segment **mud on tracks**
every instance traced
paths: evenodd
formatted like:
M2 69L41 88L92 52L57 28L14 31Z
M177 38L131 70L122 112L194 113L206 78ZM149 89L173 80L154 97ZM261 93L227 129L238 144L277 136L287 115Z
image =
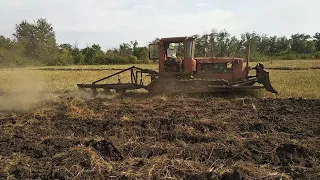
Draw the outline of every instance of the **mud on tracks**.
M320 111L320 100L292 99L254 99L240 98L231 100L214 98L178 97L124 98L120 99L114 98L110 99L106 98L86 99L78 97L67 97L62 96L54 101L41 102L32 109L25 111L0 111L0 178L33 179L39 178L80 179L88 178L107 179L172 178L197 179L226 179L230 178L241 179L263 178L268 179L289 179L293 178L310 179L320 179L320 173L320 148L319 127Z

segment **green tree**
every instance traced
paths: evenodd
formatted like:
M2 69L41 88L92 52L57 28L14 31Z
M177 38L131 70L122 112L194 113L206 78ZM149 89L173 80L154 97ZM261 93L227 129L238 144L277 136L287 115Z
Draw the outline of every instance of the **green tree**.
M205 55L205 50L203 36L197 35L196 36L197 38L195 40L195 56L198 57L204 57Z
M18 43L21 43L24 48L24 54L29 57L33 58L43 64L51 64L50 61L54 61L54 59L58 50L56 43L55 33L51 24L44 19L40 18L35 23L30 23L25 20L15 26L15 32L13 35L16 39Z
M319 51L320 51L320 34L318 31L314 36L316 43L316 50Z
M0 49L9 49L13 47L14 45L14 44L11 40L10 38L7 38L1 35L0 38Z
M133 51L133 55L137 57L137 53L136 55L137 51L136 53L138 45L138 41L136 40L134 41L130 41L130 42L132 46Z
M230 34L226 31L224 30L220 32L217 35L217 47L215 48L216 50L216 55L219 56L227 56L228 52L228 46L230 39Z
M277 36L272 36L274 37L270 37L268 43L268 48L270 48L266 51L269 53L265 53L271 56L275 55L277 53L281 51L278 50L277 43L277 38L278 40Z
M260 38L260 40L258 44L257 45L257 52L259 52L261 54L265 55L269 55L270 53L270 47L272 44L271 39L275 37L270 37L270 38L266 35L261 35Z
M60 44L59 47L61 49L65 49L71 52L74 48L73 47L71 44L66 43L64 44Z
M68 65L73 64L73 57L70 51L66 49L61 49L60 48L59 53L57 53L53 61L50 61L50 64L47 65L56 65L54 66L61 65Z
M249 45L250 45L251 51L251 53L254 57L257 54L258 46L261 40L261 39L260 35L254 32L252 33L247 32L243 34L241 34L241 42L242 46L241 49L244 54L246 53L246 50Z
M227 44L227 56L230 57L234 57L239 56L240 52L241 45L239 40L234 36L229 39L229 37L226 42Z
M291 49L292 51L298 53L302 53L306 54L314 52L316 49L315 42L309 39L312 37L310 35L302 34L300 34L298 33L291 36L292 40Z
M276 41L276 53L287 52L291 49L290 48L291 40L287 39L284 35L283 37L278 37Z
M96 44L93 44L91 47L87 47L83 49L81 50L83 51L81 51L84 56L84 63L87 64L101 64L101 62L103 58L103 53L104 55L103 51L102 51L100 46Z
M147 47L137 47L135 51L137 52L135 52L135 56L136 56L138 60L142 60L144 62L148 62L149 58L148 55L149 57L148 52L149 54L148 49Z
M72 51L71 52L72 57L73 59L73 63L76 64L85 64L85 57L82 53L82 49L81 51L78 47L74 47Z
M205 48L208 54L212 55L210 56L212 57L216 56L216 45L217 37L218 33L216 29L212 29L210 34L209 34L205 37L209 39L206 39L205 44Z
M124 43L120 45L120 47L119 51L121 56L131 56L133 55L133 51L130 44L128 43Z

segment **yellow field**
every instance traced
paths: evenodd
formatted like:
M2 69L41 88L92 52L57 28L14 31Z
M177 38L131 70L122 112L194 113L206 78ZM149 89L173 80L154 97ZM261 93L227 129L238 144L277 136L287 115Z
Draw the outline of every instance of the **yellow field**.
M275 89L279 92L279 95L274 95L270 93L263 91L264 97L270 97L293 98L297 97L306 98L320 98L320 70L307 70L287 71L277 70L268 71L270 72L270 80Z
M305 68L316 67L320 67L320 60L267 60L269 61L264 61L260 63L264 64L265 68L272 67L282 67L299 68ZM254 62L251 62L250 65L252 67L256 64L258 63Z
M266 68L270 67L274 68L275 67L282 67L299 68L320 67L320 60L267 60L267 61L260 62L265 65ZM98 69L109 68L107 69L114 68L126 68L131 66L135 66L143 68L151 69L155 69L159 68L157 63L152 63L154 64L141 64L121 65L82 65L62 66L50 66L40 67L27 68L30 69L45 69L49 68L58 69L82 69L80 68L87 69L87 68L94 69ZM250 62L250 66L253 67L259 62Z
M90 82L119 71L112 70L94 71L59 71L38 70L45 68L65 68L70 69L74 68L77 69L82 68L86 69L91 68L96 69L109 68L126 68L133 65L101 65L99 66L75 66L53 67L29 68L0 69L0 80L1 84L0 88L0 92L20 92L37 90L42 91L52 91L73 90L77 89L76 83L92 83ZM272 84L279 93L277 96L263 90L261 90L263 97L284 98L292 97L313 98L320 98L320 70L297 70L293 71L279 70L270 70L270 79ZM274 67L296 67L301 68L316 67L320 67L320 61L315 60L287 61L273 60L275 61L269 61L263 62L265 68ZM152 69L157 69L157 64L142 65L138 64L137 67ZM122 82L129 82L129 72L127 75L121 77ZM117 82L117 76L110 80L105 82ZM254 62L250 63L252 68L256 63Z

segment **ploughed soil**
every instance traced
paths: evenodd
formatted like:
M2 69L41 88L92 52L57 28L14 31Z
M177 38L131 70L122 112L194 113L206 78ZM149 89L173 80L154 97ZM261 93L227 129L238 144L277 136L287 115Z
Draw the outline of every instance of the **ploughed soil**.
M320 100L300 99L285 99L231 98L177 96L113 97L87 98L80 96L62 94L53 99L39 102L27 110L12 110L0 111L0 179L132 179L264 179L320 179Z

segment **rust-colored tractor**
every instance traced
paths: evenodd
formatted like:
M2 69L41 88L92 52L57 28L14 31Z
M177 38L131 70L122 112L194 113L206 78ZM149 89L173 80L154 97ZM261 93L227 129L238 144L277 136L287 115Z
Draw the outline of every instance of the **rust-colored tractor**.
M268 91L273 93L277 93L270 83L269 78L269 72L265 70L263 65L260 63L251 69L249 66L250 52L250 46L248 50L246 65L244 68L244 60L241 58L217 57L194 57L195 51L195 37L171 37L169 38L161 38L158 42L149 45L149 58L152 60L158 60L159 64L158 71L139 68L134 66L98 80L89 84L78 84L78 88L87 88L92 89L94 95L97 94L97 89L100 88L107 92L113 89L122 95L126 90L145 89L152 93L170 93L174 92L197 93L202 93L222 91L245 90L259 89L264 88ZM102 81L130 70L131 80L129 83L122 83L120 82L112 84L103 84ZM181 57L173 56L171 51L167 51L172 43L177 43L182 44L183 49L180 53ZM143 81L143 75L150 76L151 80L149 84L145 85ZM250 77L249 70L255 70L255 75Z

